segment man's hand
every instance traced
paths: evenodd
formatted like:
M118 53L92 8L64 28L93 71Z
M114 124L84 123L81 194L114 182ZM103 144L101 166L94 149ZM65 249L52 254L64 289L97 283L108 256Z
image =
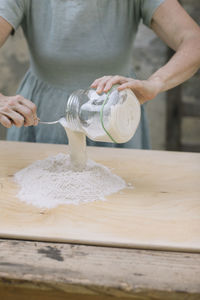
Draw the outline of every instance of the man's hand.
M1 94L0 95L0 123L7 128L10 128L13 124L17 127L36 125L38 125L38 121L36 111L36 106L30 101L19 95L8 97Z
M108 92L113 85L118 84L119 84L118 89L120 91L127 88L130 88L134 93L140 102L141 104L156 97L162 88L162 84L159 79L159 78L150 79L146 80L136 80L131 78L120 76L116 75L118 76L105 76L97 79L92 83L91 87L96 89L97 93Z

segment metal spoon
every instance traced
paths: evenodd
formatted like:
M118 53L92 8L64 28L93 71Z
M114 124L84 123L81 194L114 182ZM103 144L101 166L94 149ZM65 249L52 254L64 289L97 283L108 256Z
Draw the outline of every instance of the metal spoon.
M46 124L51 125L59 123L64 127L67 127L67 122L65 117L61 117L59 120L50 122L44 122L39 120L41 119L38 119L39 123L42 124Z

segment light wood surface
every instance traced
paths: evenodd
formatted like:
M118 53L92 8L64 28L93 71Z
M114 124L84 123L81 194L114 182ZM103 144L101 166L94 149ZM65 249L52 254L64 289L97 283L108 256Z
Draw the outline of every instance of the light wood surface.
M112 171L134 185L134 189L126 189L107 198L105 202L100 201L76 206L72 205L62 205L56 208L48 210L42 210L23 203L16 196L18 188L13 179L13 174L36 160L62 152L67 152L67 146L61 145L1 142L0 149L0 237L50 241L64 241L76 243L126 247L200 252L200 189L199 185L200 173L200 154L156 151L98 148L88 147L88 153L89 157L113 169Z

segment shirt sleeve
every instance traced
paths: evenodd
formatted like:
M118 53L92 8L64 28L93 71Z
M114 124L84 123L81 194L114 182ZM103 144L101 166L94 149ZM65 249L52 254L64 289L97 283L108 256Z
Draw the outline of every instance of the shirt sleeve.
M18 28L22 21L24 16L25 10L25 4L27 0L0 0L0 16L6 20L14 29L15 30Z
M165 0L140 0L141 4L141 16L144 24L148 26L149 28L151 25L151 23L153 15L156 10Z

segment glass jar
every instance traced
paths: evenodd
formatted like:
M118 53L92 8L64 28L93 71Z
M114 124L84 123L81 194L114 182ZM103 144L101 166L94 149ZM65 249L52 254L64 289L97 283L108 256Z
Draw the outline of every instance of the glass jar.
M80 89L72 93L68 99L66 110L66 122L68 128L74 131L84 132L91 140L96 141L120 143L126 142L132 138L139 124L141 112L139 101L130 89L126 89L119 92L117 86L113 86L108 93L97 94L95 89L84 90Z

